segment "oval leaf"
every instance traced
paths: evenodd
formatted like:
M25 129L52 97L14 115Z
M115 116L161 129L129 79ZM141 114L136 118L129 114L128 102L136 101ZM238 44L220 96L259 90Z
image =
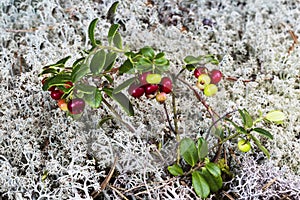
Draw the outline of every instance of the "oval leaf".
M196 147L196 146L193 140L189 138L185 138L181 140L180 145L180 155L182 156L186 163L193 167L198 161L198 153Z
M131 61L129 60L131 59L128 59L120 66L119 71L120 76L121 75L128 72L129 71L133 68L133 65Z
M221 171L217 164L213 163L214 162L210 162L206 164L205 167L211 174L215 177L221 176Z
M42 88L45 91L47 91L50 87L55 86L65 85L66 82L71 81L71 76L67 74L57 74L56 76L48 78L45 82Z
M104 50L103 49L97 52L96 53L93 57L90 64L90 69L93 74L99 74L102 70L104 66L106 58L106 54Z
M272 134L268 131L264 129L260 128L255 128L252 130L262 135L271 139L273 139L273 138Z
M122 49L123 48L122 45L122 38L120 34L121 33L116 32L113 38L113 42L116 48L117 46L118 49Z
M95 39L94 34L96 25L99 19L97 18L93 20L89 25L88 32L88 36L90 40L93 47L97 46L97 41Z
M84 63L85 64L78 65L74 68L73 69L71 76L72 82L75 83L81 79L83 77L90 72L88 65Z
M118 6L119 2L117 1L118 2L114 2L109 9L107 13L107 19L112 20L113 20L114 16L116 12L116 10Z
M118 55L114 52L109 52L106 54L106 58L104 66L105 71L107 71L111 70L111 69L113 66L116 60L117 56Z
M147 46L145 47L140 50L143 56L149 58L150 59L154 58L155 54L154 50L152 50L154 49L148 46Z
M245 121L245 127L247 128L251 128L253 125L253 120L251 116L246 109L242 110L244 111Z
M96 87L94 91L92 94L86 94L84 95L84 99L90 107L94 108L98 108L100 105L102 101L102 98L101 93Z
M128 79L118 86L113 90L113 93L117 93L121 91L133 83L136 79L137 78L133 77L129 79Z
M205 139L201 137L201 138L198 139L198 156L200 160L202 160L207 156L208 152L208 145L206 141L207 140L203 140Z
M177 164L175 164L171 166L168 166L168 170L172 175L176 176L183 175L183 169Z
M223 184L222 177L220 176L216 176L218 177L213 176L205 167L203 167L201 172L200 173L204 178L207 182L210 188L211 192L216 192L220 189L221 189Z
M133 106L132 105L130 101L127 97L127 96L120 92L115 94L113 93L111 96L114 100L118 102L126 113L130 116L133 116L134 114Z
M98 89L94 86L83 84L76 84L75 89L76 90L82 93L87 94L92 94Z
M184 62L188 64L195 64L201 61L202 59L202 57L201 56L197 57L192 56L188 56L184 58Z
M194 189L196 193L196 194L202 198L207 198L210 193L210 188L207 182L203 176L201 175L199 171L194 171L192 174L192 184Z
M265 120L266 119L272 122L280 122L286 119L286 117L284 113L280 111L276 110L277 111L271 111L265 116Z
M270 156L269 152L260 142L255 136L251 135L250 136L251 138L259 149L266 155L269 160Z
M116 33L118 28L119 28L120 25L118 24L115 24L111 25L111 26L108 33L108 39L109 45L111 45Z

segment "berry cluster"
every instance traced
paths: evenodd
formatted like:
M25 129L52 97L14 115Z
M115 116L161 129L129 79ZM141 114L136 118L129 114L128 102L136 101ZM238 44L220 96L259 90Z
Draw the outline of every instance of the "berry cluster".
M68 100L70 99L64 97L64 93L65 94L63 90L55 86L52 86L47 90L51 92L50 93L51 98L57 101L57 104L60 109L64 111L68 111L69 113L73 115L80 114L82 113L85 107L85 101L81 98L75 98L71 100ZM67 81L62 87L65 89L68 89L73 87L73 83L71 81ZM47 77L42 80L42 84L44 85L47 79Z
M210 71L205 67L199 67L194 70L194 75L198 80L196 84L197 88L198 88L204 92L204 95L208 96L212 96L216 94L218 90L218 89L216 85L217 84L221 81L222 77L222 74L220 70L214 69Z
M144 72L139 76L137 81L131 84L129 88L128 89L128 93L132 96L136 98L140 98L144 93L146 97L151 99L155 97L158 102L160 103L164 103L167 98L167 94L168 94L173 91L172 90L173 85L172 84L172 80L168 77L164 77L162 78L160 74L156 74L149 72Z

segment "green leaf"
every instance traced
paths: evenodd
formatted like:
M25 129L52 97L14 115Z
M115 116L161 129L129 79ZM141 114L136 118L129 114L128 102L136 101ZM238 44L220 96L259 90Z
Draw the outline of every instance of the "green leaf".
M214 162L210 162L206 164L205 167L211 174L215 177L221 176L221 171L217 164L213 163Z
M48 65L44 67L43 68L43 69L54 68L64 68L65 63L72 57L70 56L68 56L66 57L62 59L61 59L54 64Z
M251 128L253 125L253 120L251 116L245 108L243 111L244 112L245 120L245 127L247 128Z
M96 53L93 57L90 64L90 69L93 74L97 74L101 73L102 70L104 66L106 58L106 54L104 50L103 49L97 52Z
M106 78L106 81L107 79L109 83L113 83L113 79L111 75L107 74L102 75Z
M118 29L120 25L118 24L115 24L111 25L111 26L108 33L108 39L109 45L111 45L115 36L117 32L117 28Z
M220 189L221 189L223 184L222 177L220 176L216 176L218 177L213 176L206 167L202 167L202 169L200 173L207 182L209 186L211 192L216 192Z
M188 56L184 58L184 62L188 64L194 64L199 63L202 59L202 57L201 56L197 57L192 56Z
M163 52L158 53L155 57L155 59L159 59L165 56L165 53Z
M101 119L98 123L98 127L100 127L109 120L114 119L114 117L110 115L108 116L107 116Z
M198 140L198 156L200 160L203 160L208 154L208 145L205 139L201 137Z
M72 56L68 56L58 61L56 64L65 64L71 57Z
M265 117L265 119L269 120L267 121L276 122L281 122L286 119L286 117L284 113L278 110L274 110L276 111L271 111L268 113L267 114Z
M51 87L54 86L65 85L66 82L71 81L71 76L67 74L58 74L55 76L51 77L46 80L42 88L45 92L46 91Z
M80 84L76 84L75 86L75 90L79 90L78 91L83 93L86 94L93 94L97 89L98 91L97 87L81 83Z
M48 69L44 69L38 76L43 76L41 75L49 74L54 75L58 73L58 70L57 69L49 68Z
M118 49L122 49L123 48L122 43L122 38L120 34L121 33L116 32L114 37L113 38L113 42L116 48L117 47Z
M246 125L246 118L244 112L242 110L238 109L238 111L242 119L242 122L245 127Z
M183 175L183 169L177 164L175 164L171 166L168 166L168 170L172 175L176 176Z
M119 74L121 75L128 72L129 70L133 69L133 65L131 61L128 59L120 66L119 70Z
M113 93L117 93L121 91L133 83L136 79L137 78L133 77L128 79L118 86L113 90Z
M252 130L262 135L271 139L273 139L273 138L272 134L268 131L264 129L260 128L255 128Z
M268 150L264 147L256 137L252 135L250 135L251 138L259 149L266 155L268 159L270 158L270 154Z
M118 55L114 52L109 52L106 54L106 58L104 66L105 71L107 71L111 70L116 60L117 56Z
M194 171L192 174L192 184L195 191L198 196L202 198L207 198L210 193L210 188L207 182L203 176L201 175L199 171Z
M89 66L85 63L84 64L78 65L74 68L73 69L71 76L72 82L75 83L81 79L83 77L90 72Z
M154 60L154 64L157 66L169 66L169 60L168 60L164 57L157 59Z
M114 15L115 15L117 7L118 7L119 2L117 1L118 2L114 2L109 9L107 13L107 19L112 20L113 20Z
M145 58L141 58L138 60L137 67L140 67L138 68L142 69L146 67L152 67L152 63L149 59Z
M198 161L198 152L196 146L194 142L191 138L185 138L181 140L180 145L180 155L182 156L186 163L193 167Z
M155 53L153 49L154 48L152 48L148 46L144 47L140 50L140 51L143 56L149 58L149 59L153 59L155 55Z
M126 95L125 95L121 92L115 94L113 93L113 89L109 88L103 88L103 91L109 96L117 102L119 103L119 104L122 108L129 116L133 116L134 114L134 112L133 107L130 101L127 97Z
M192 64L186 64L188 65L184 66L187 70L191 71L195 70L196 66Z
M97 46L98 44L99 43L96 41L94 36L95 32L95 28L99 19L97 18L93 20L89 25L88 32L88 36L90 40L93 47Z
M95 88L94 92L91 94L86 94L84 95L84 99L90 107L94 108L98 108L100 105L102 101L101 91L100 93L99 89Z

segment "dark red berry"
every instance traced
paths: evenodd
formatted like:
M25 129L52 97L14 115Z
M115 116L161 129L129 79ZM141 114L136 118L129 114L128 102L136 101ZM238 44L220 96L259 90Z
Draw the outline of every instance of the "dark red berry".
M76 114L80 114L84 111L85 105L85 101L83 99L79 98L74 98L76 99L71 99L73 100L69 101L67 106L70 113L75 115Z
M48 91L52 91L51 92L55 90L56 88L57 87L53 86L49 88Z
M52 89L51 94L52 99L57 100L61 99L62 95L63 97L64 92L60 90L53 90Z
M159 86L156 84L148 84L144 86L145 93L146 95L153 94L159 89Z
M211 82L212 84L216 84L221 81L222 77L222 74L220 70L215 69L211 71L210 74Z
M73 85L74 84L70 81L69 81L65 83L64 87L67 89L72 87Z
M147 84L148 84L146 80L147 75L151 74L151 72L149 71L147 72L142 73L139 77L140 84L143 86Z
M144 93L144 88L138 84L133 83L133 85L132 83L128 89L128 93L132 96L136 98L140 98Z
M197 79L201 74L207 74L207 70L208 71L206 67L199 67L195 69L194 71L194 75Z
M167 77L163 77L160 84L161 86L160 90L162 91L160 92L163 92L167 94L171 92L172 90L172 81L171 79Z

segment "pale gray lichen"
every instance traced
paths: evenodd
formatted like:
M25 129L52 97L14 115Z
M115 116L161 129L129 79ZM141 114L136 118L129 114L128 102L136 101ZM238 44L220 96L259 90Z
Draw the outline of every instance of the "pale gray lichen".
M47 93L42 91L38 74L43 66L50 64L68 55L72 55L69 65L80 56L80 51L88 48L87 26L93 18L100 18L95 34L104 40L110 23L105 18L105 14L113 1L69 0L65 1L47 0L2 0L0 4L0 57L0 100L0 196L5 199L91 199L90 195L92 191L98 189L115 157L118 155L117 174L112 181L113 186L128 190L127 194L133 196L140 192L142 197L150 199L198 199L189 183L185 184L167 174L165 168L175 160L176 144L161 106L153 101L133 100L136 106L136 116L130 117L122 114L121 118L136 129L135 133L131 133L116 120L108 123L101 129L97 129L97 124L100 118L107 115L108 110L86 111L83 120L74 121L58 109ZM125 44L133 51L147 45L152 46L158 51L164 51L171 62L171 72L175 73L179 71L184 57L190 55L217 54L222 60L219 66L226 77L235 77L237 81L222 81L219 85L220 91L216 97L206 100L216 111L223 114L238 108L247 108L251 114L258 114L259 109L264 113L276 109L281 110L287 115L287 119L283 125L264 124L274 134L274 140L264 142L271 154L271 159L267 160L260 154L248 154L231 163L232 169L236 175L234 179L226 184L227 192L239 199L278 199L282 198L299 199L300 151L299 139L300 115L299 48L296 44L294 49L288 55L288 50L294 42L287 31L292 30L299 36L299 4L297 0L285 1L281 0L241 1L222 0L210 1L157 1L139 1L128 0L121 1L114 20L124 24L120 30ZM179 130L182 136L196 137L206 132L211 122L204 109L185 85L179 83L177 106L179 113ZM119 194L112 190L103 192L101 197L119 199ZM181 76L193 85L195 80L191 74L187 72ZM204 17L212 21L212 26L202 25ZM262 188L276 177L276 181L264 190ZM162 150L158 151L156 142L162 142ZM113 104L118 113L124 113L117 105ZM121 76L117 81L118 85L126 78ZM225 143L235 150L235 144ZM234 120L238 120L238 114L233 114ZM248 83L243 80L255 80ZM166 106L171 106L169 99Z

